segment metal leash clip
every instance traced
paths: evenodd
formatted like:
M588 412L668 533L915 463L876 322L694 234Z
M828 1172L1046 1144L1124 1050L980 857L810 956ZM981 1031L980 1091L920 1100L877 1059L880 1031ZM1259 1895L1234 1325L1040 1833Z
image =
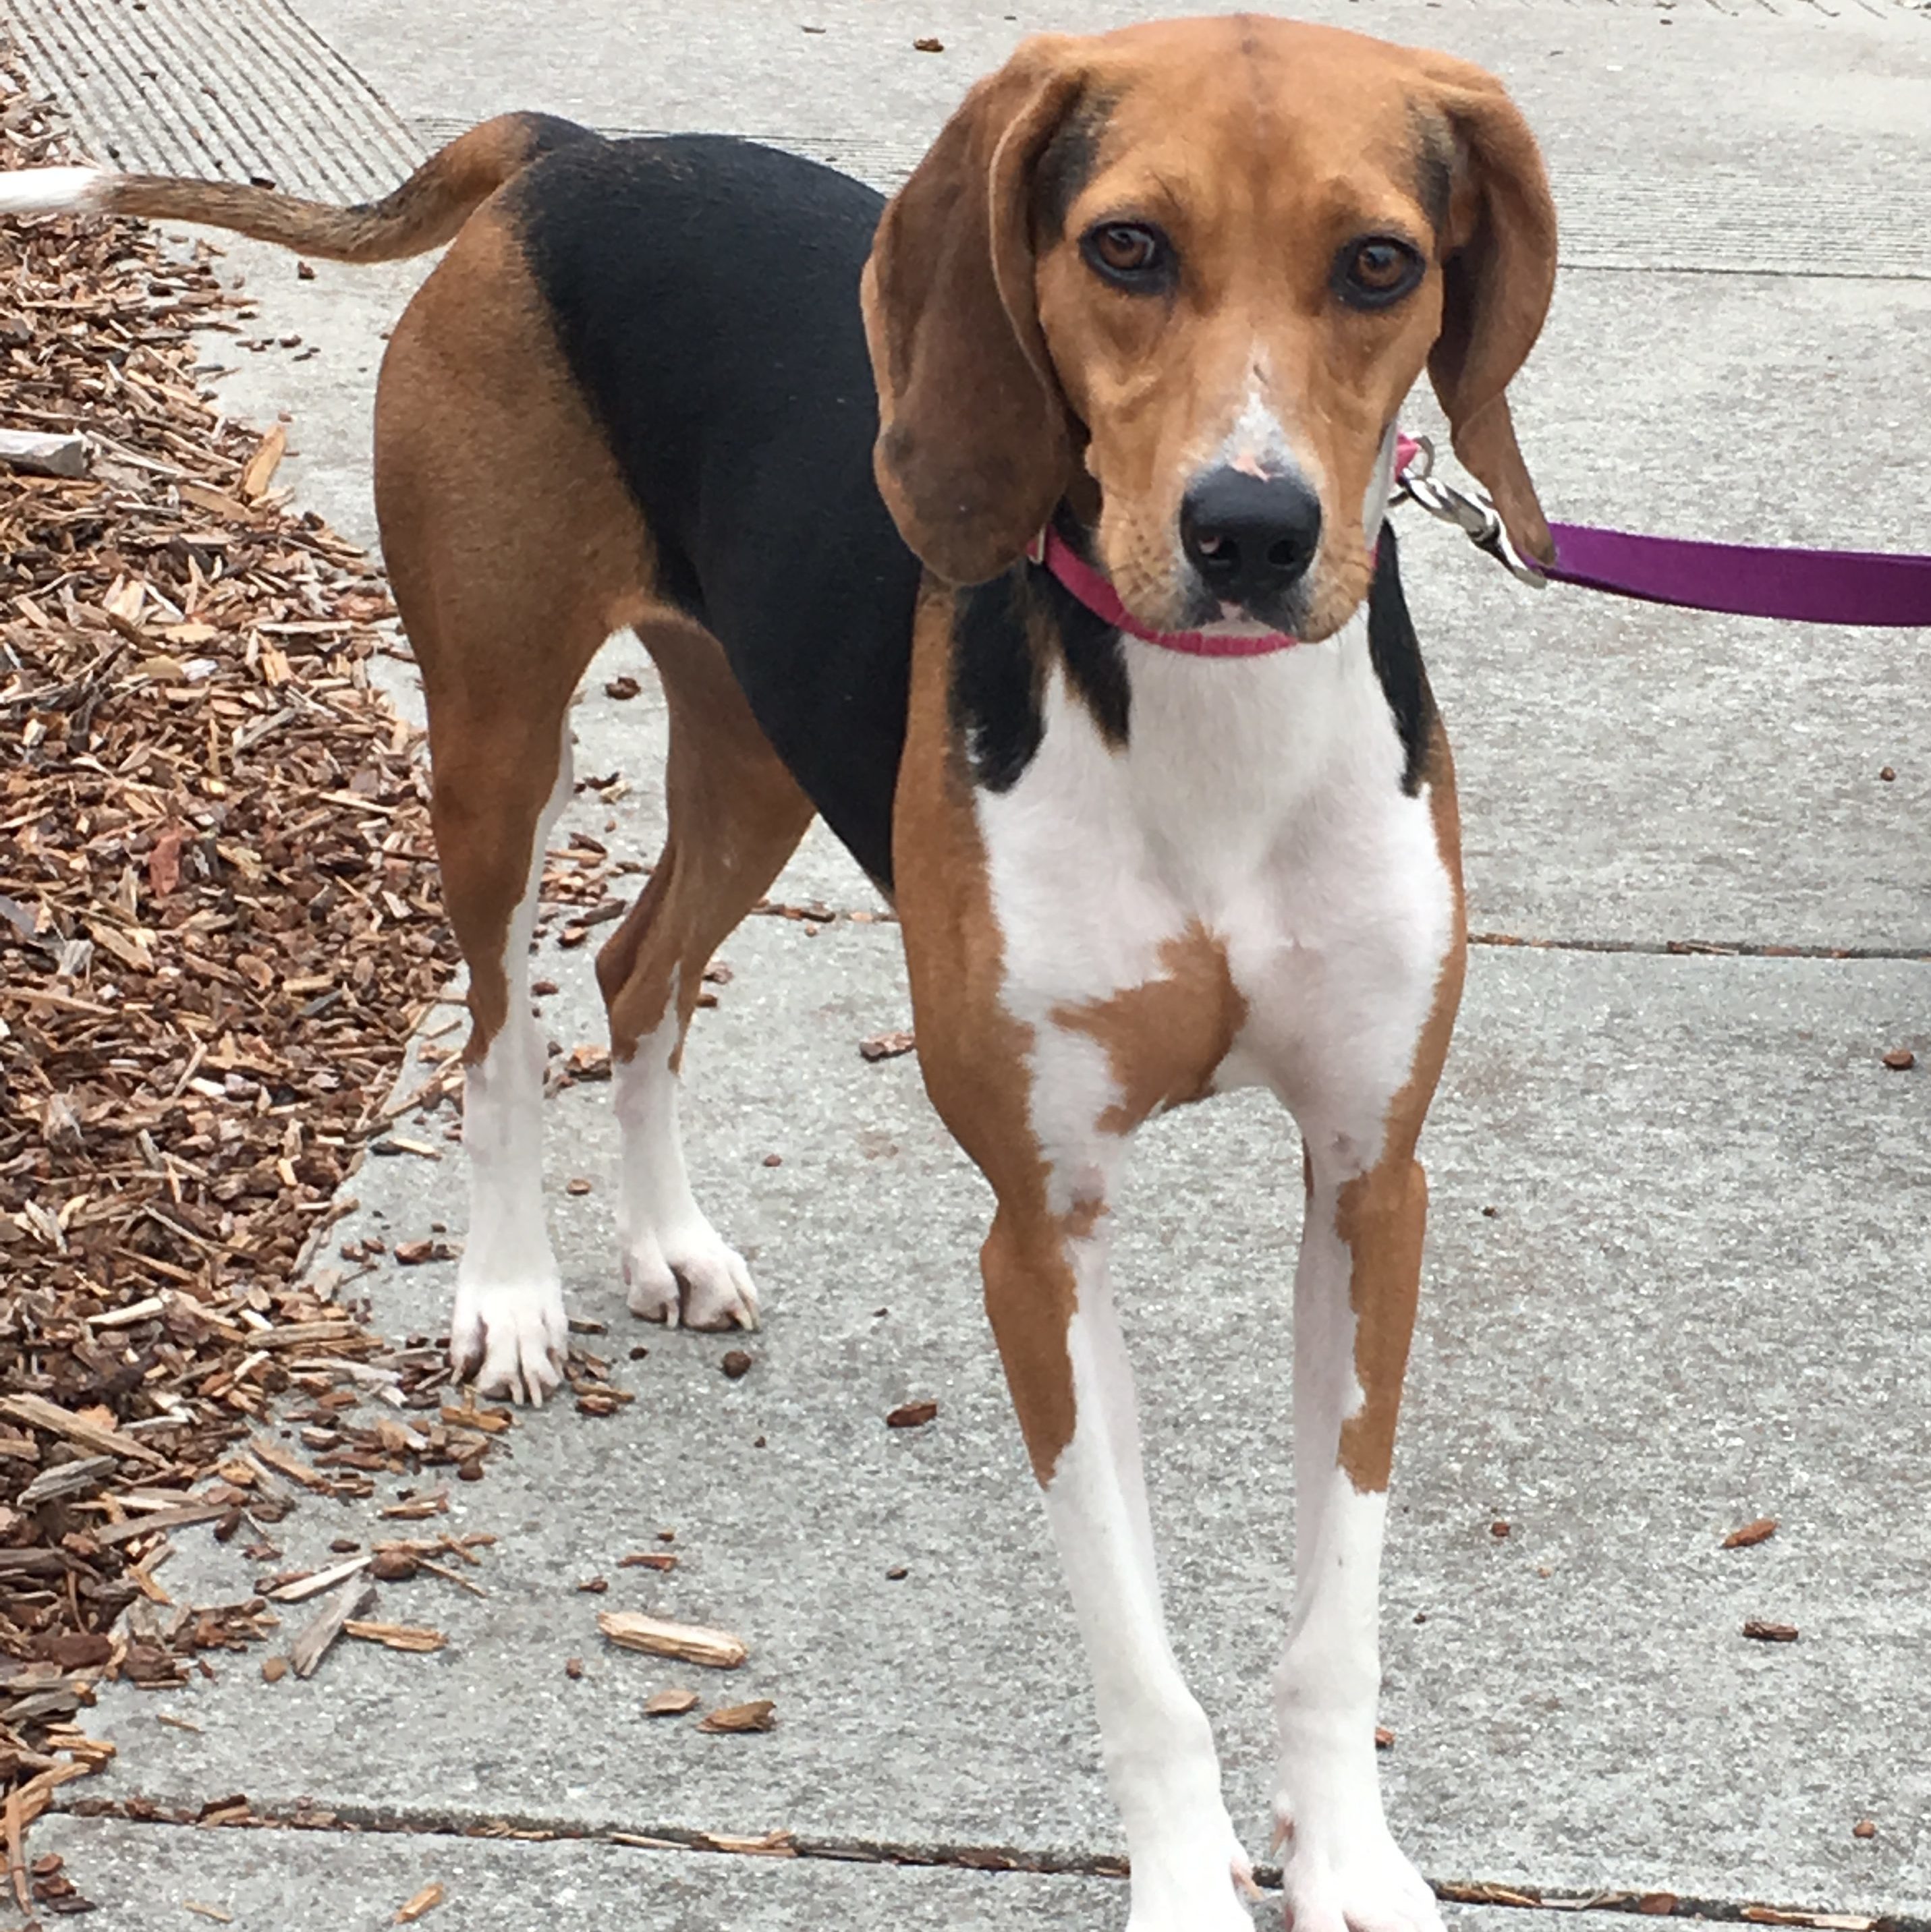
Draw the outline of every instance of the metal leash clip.
M1431 442L1425 436L1404 439L1413 445L1396 477L1393 502L1412 501L1437 519L1455 525L1481 550L1503 564L1517 580L1537 588L1545 587L1548 579L1535 564L1522 556L1512 544L1495 508L1485 494L1464 492L1434 476L1434 452Z

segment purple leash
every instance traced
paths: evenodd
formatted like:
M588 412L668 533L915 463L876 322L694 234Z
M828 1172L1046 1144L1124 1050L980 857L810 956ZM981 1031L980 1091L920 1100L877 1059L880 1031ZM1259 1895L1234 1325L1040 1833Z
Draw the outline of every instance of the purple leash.
M1450 488L1432 476L1433 451L1425 440L1401 436L1395 463L1398 494L1459 528L1524 581L1556 580L1640 601L1746 616L1849 626L1931 628L1931 556L1734 544L1677 538L1566 524L1551 524L1557 560L1545 569L1517 555L1487 500Z

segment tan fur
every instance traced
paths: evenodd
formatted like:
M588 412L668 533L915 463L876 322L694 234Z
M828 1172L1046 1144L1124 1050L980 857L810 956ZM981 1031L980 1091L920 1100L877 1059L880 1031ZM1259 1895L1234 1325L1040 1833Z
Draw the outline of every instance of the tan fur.
M682 1043L702 989L702 975L714 951L774 880L809 825L814 809L760 730L713 636L689 619L661 615L638 626L663 681L671 725L665 776L668 836L647 890L599 953L596 968L608 1012L613 1054L620 1061L632 1058L640 1040L660 1024L676 985L679 1036L671 1064L681 1066Z
M1034 168L1079 88L1071 40L1049 36L1030 41L1006 66L976 85L905 188L887 206L860 291L882 410L875 470L881 494L906 540L938 575L954 583L975 583L999 574L1018 556L1064 494L1074 463L1065 405L1040 331L1032 287L1035 271L1030 202Z
M1337 1232L1351 1256L1350 1297L1356 1322L1354 1367L1364 1395L1361 1409L1342 1423L1338 1460L1357 1490L1383 1492L1389 1487L1396 1424L1419 1299L1428 1187L1414 1151L1447 1054L1464 979L1467 941L1458 810L1452 762L1445 733L1437 719L1425 769L1439 854L1452 882L1455 905L1452 942L1437 982L1431 1011L1418 1040L1408 1082L1388 1108L1381 1156L1374 1168L1342 1186L1338 1202Z
M1056 1215L1049 1203L1047 1169L1028 1112L1032 1030L1013 1017L1002 1003L1003 951L968 780L954 747L947 701L952 662L951 597L930 588L922 598L915 629L907 737L895 804L894 872L926 1091L948 1127L994 1187L999 1207L981 1255L986 1305L1032 1466L1043 1486L1073 1435L1077 1413L1067 1336L1077 1295L1067 1243L1092 1232L1094 1204Z
M941 577L975 581L1010 565L1083 462L1101 494L1100 556L1130 610L1158 628L1187 622L1174 538L1181 495L1203 460L1203 424L1229 424L1257 376L1278 399L1320 490L1327 535L1314 571L1308 638L1329 635L1359 604L1372 570L1360 509L1383 432L1424 365L1430 368L1465 462L1493 491L1513 538L1531 554L1547 555L1548 532L1510 426L1504 391L1542 324L1554 274L1554 214L1534 142L1497 82L1473 66L1333 29L1250 16L1138 25L1090 38L1035 39L974 89L884 218L864 303L881 398L879 481L911 545ZM1127 295L1103 282L1080 255L1081 235L1101 220L1155 221L1178 248L1182 278L1170 298ZM1329 285L1337 251L1351 238L1383 232L1405 236L1429 259L1428 277L1406 302L1373 313L1342 304ZM1047 233L1033 177L1067 125L1095 151L1059 233ZM1425 196L1431 148L1448 154L1453 218L1438 237ZM1003 508L983 501L996 481L1011 489Z
M754 724L714 638L656 596L651 542L605 443L565 368L548 320L506 225L485 213L470 224L404 314L385 361L377 399L376 486L385 552L398 606L422 670L429 718L434 821L446 904L471 972L470 1062L480 1061L507 1012L503 944L527 881L538 818L554 784L565 716L582 672L612 629L632 624L657 662L671 713L668 838L647 890L598 960L616 1057L626 1059L662 1017L677 975L680 1026L687 1026L711 952L768 886L809 823L811 808Z
M125 214L215 226L327 259L366 264L416 256L450 241L479 206L533 159L536 138L530 116L511 113L480 124L440 149L389 195L372 204L344 208L248 185L140 175L113 176L101 185L95 206Z
M1157 1112L1206 1097L1215 1073L1247 1018L1247 1004L1232 981L1224 944L1197 922L1160 948L1161 974L1101 1000L1056 1010L1055 1023L1095 1039L1105 1051L1121 1099L1101 1115L1098 1125L1106 1132L1125 1136Z

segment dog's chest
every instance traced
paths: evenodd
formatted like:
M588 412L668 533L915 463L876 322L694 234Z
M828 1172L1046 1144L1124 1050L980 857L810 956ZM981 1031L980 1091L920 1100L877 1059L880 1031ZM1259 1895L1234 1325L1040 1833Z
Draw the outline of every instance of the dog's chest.
M1292 1079L1296 1042L1321 1036L1365 998L1409 1012L1431 982L1453 919L1453 896L1427 785L1404 790L1407 751L1358 621L1329 642L1246 662L1206 662L1130 646L1131 725L1125 743L1110 742L1080 698L1056 674L1048 682L1039 748L1015 784L977 797L994 914L1002 932L1008 1007L1038 1030L1086 1026L1077 1016L1131 1008L1143 1014L1141 1039L1122 1049L1175 1064L1152 1082L1165 1100L1193 1088Z

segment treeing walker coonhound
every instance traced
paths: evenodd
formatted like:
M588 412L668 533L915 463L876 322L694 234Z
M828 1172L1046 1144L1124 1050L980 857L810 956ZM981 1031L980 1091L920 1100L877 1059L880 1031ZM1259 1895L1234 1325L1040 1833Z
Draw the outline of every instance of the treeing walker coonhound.
M986 1305L1089 1652L1108 1774L1131 1852L1131 1932L1214 1932L1245 1924L1247 1862L1224 1805L1213 1739L1164 1630L1131 1385L1107 1274L1110 1208L1133 1130L1155 1112L1241 1085L1271 1088L1300 1126L1307 1202L1293 1318L1297 1597L1276 1685L1287 1906L1300 1932L1427 1932L1435 1903L1385 1826L1374 1761L1377 1576L1397 1412L1417 1300L1427 1190L1414 1151L1458 1010L1465 939L1454 775L1383 527L1399 409L1425 365L1467 466L1487 485L1519 550L1549 554L1504 392L1541 328L1554 277L1555 218L1535 141L1497 81L1459 60L1275 19L1236 16L1032 40L975 87L891 201L818 164L722 136L610 141L547 116L504 116L453 142L384 201L339 211L255 188L56 169L0 179L0 210L95 208L218 225L350 262L449 249L394 331L377 395L374 479L387 566L426 690L443 891L470 974L464 1123L473 1188L450 1346L481 1390L536 1400L558 1384L566 1320L541 1196L543 1043L531 1018L528 962L547 835L572 791L568 707L599 647L628 625L659 666L670 712L668 839L644 894L599 954L622 1132L620 1265L636 1315L705 1328L756 1322L752 1281L692 1198L677 1126L680 1054L706 964L821 814L900 915L927 1091L998 1197L982 1257Z

